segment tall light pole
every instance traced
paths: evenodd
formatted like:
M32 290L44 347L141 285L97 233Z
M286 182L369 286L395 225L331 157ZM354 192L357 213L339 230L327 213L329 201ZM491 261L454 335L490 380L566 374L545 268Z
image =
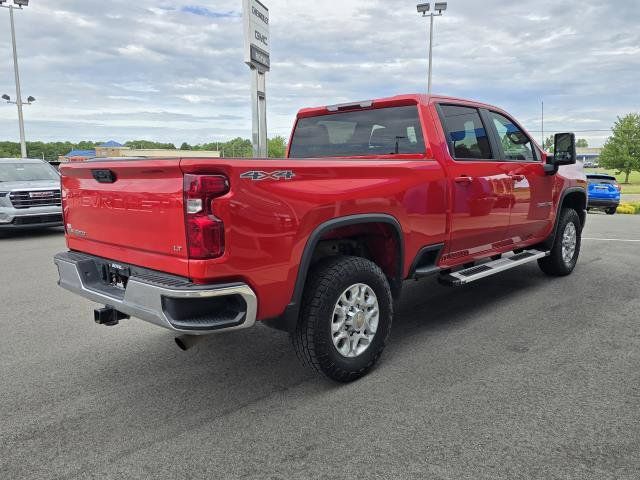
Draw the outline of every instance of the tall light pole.
M430 27L429 50L428 84L428 93L430 96L432 89L432 52L433 40L434 18L436 16L442 16L443 12L447 9L447 2L436 2L434 5L434 11L439 13L428 13L430 10L430 3L426 3L418 4L417 7L418 13L422 13L423 17L430 16Z
M14 103L17 105L18 113L20 137L21 149L21 154L22 158L26 158L27 154L24 127L23 108L22 110L23 103L21 93L19 73L15 32L14 19L14 9L16 8L21 9L29 4L29 0L13 0L15 5L3 5L8 0L0 0L0 7L8 8L10 12L11 34L12 38L13 54L14 70L16 90L16 101L12 102L4 96L2 97L10 103ZM26 102L30 104L32 102Z
M544 149L545 136L544 138L544 102L542 99L541 104L541 125L542 141L542 145Z

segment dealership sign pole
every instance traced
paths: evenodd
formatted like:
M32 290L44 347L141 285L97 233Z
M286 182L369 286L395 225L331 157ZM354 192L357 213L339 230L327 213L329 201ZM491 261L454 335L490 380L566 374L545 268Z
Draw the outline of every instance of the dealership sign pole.
M251 84L252 94L252 140L255 157L267 158L267 132L266 109L266 74L270 69L269 11L267 7L258 0L243 0L243 14L245 38L245 63L250 67L252 78Z

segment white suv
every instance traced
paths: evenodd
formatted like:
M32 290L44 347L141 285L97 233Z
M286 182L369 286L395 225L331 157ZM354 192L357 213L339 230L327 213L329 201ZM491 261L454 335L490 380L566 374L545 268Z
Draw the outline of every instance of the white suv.
M62 226L63 222L61 202L60 176L57 170L45 161L34 159L16 159L0 158L0 231L10 229L49 227Z

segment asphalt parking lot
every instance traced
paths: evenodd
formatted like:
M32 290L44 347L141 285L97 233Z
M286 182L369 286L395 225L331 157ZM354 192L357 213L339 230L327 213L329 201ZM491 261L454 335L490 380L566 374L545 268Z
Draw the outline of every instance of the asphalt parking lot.
M93 305L57 287L52 255L65 247L60 232L13 235L0 238L1 291L0 330L0 479L118 478L252 478L267 479L322 478L505 479L525 478L638 479L640 470L640 216L590 215L578 269L570 278L548 279L533 264L458 290L443 287L428 279L407 284L389 345L378 368L369 376L351 385L336 385L311 375L300 367L285 334L262 327L213 337L187 353L177 350L170 333L139 321L127 321L114 328L96 326L91 319Z

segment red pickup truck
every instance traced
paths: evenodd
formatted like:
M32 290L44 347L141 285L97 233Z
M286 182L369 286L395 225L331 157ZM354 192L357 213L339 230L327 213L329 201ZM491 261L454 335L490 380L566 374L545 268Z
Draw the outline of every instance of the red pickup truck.
M385 99L301 110L297 116L286 159L104 159L62 166L62 198L68 251L55 255L61 286L105 306L95 311L95 322L112 326L131 315L178 333L177 343L185 350L203 335L252 327L257 321L289 331L301 362L337 381L353 381L369 371L383 351L403 281L432 275L447 285L460 286L536 260L546 274L560 276L572 273L578 257L587 201L586 176L575 164L574 134L557 134L554 157L549 156L507 112L483 103L440 96L404 95Z

